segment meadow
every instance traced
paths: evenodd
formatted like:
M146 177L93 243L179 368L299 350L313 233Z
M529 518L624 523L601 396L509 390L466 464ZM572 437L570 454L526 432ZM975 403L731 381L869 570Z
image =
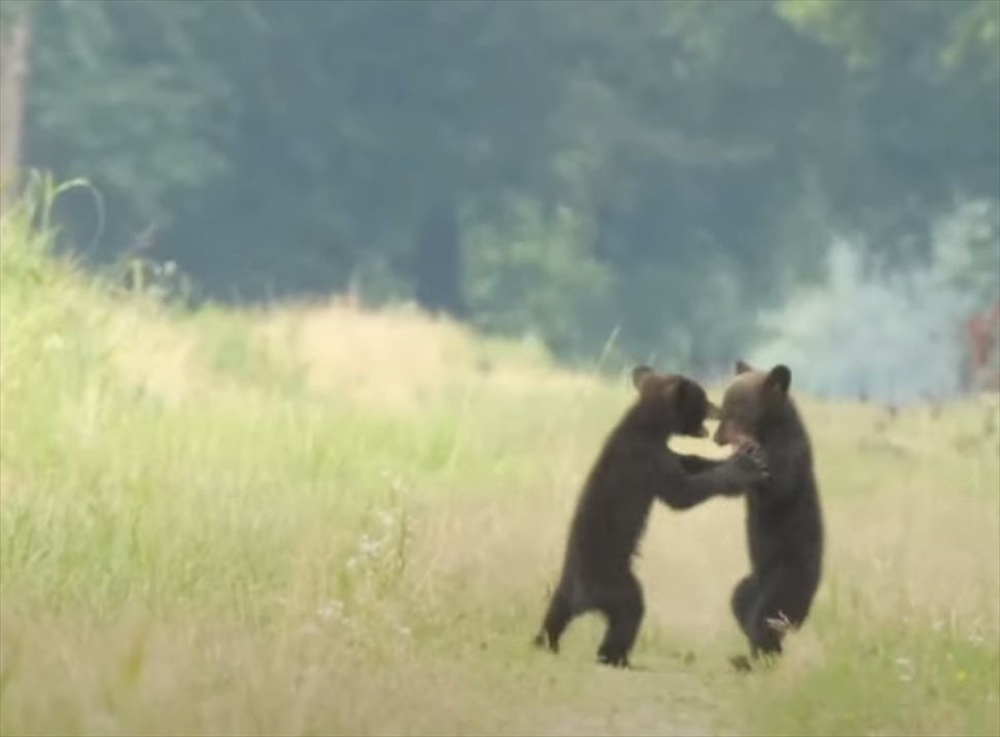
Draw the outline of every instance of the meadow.
M125 293L52 255L44 192L28 198L0 221L0 731L4 735L1000 735L1000 410L996 395L900 409L797 397L813 436L828 531L827 569L811 620L790 641L778 667L746 676L730 671L725 658L746 648L728 608L729 591L747 567L741 500L720 498L683 514L657 506L636 566L646 591L647 613L629 672L593 663L602 624L595 616L576 621L557 657L530 647L559 564L572 505L599 444L634 395L626 377L561 369L533 342L490 339L401 307L370 312L345 300L240 311L211 307L184 313L145 294ZM707 441L686 440L676 445L711 456L725 453Z

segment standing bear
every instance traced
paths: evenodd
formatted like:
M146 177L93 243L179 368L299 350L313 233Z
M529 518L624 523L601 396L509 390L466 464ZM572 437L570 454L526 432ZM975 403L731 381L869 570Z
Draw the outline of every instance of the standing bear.
M760 445L768 464L769 479L756 481L746 493L746 524L751 572L737 584L730 600L733 613L749 642L752 658L780 655L786 627L798 628L806 620L821 579L824 543L824 524L813 464L810 438L789 391L792 373L785 365L777 365L767 372L755 370L741 360L736 365L736 376L724 393L719 424L714 439L720 445L750 441ZM743 655L730 660L737 669L750 670L750 661Z
M719 409L710 404L703 388L691 379L675 374L657 374L647 366L638 366L631 375L639 396L606 440L580 494L570 529L560 580L552 596L535 644L558 653L560 637L574 617L596 610L607 619L606 633L598 651L598 662L625 668L644 614L643 592L630 566L655 497L675 509L688 509L718 494L736 495L767 477L762 457L750 446L741 447L732 456L701 473L688 474L683 464L694 463L697 457L676 455L666 444L671 434L708 437L704 422L710 414L717 415Z

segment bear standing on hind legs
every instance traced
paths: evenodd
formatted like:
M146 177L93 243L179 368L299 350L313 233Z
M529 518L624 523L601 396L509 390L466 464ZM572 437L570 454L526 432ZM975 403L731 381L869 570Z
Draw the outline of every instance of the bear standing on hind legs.
M747 514L746 521L751 572L737 584L731 598L732 611L750 645L752 658L781 655L785 628L798 628L807 618L821 578L824 542L824 529L821 506L814 471L810 438L789 392L791 372L785 365L777 365L768 372L756 371L740 360L736 365L736 376L725 392L715 442L721 445L751 441L760 445L768 464L769 478L753 485L746 493ZM737 669L749 671L751 664L745 656L736 656L730 660Z
M607 438L580 495L571 526L560 580L551 598L536 644L558 653L560 637L574 618L589 611L600 611L607 619L607 630L598 652L599 663L625 667L644 614L643 590L630 565L655 497L676 509L690 508L717 494L739 495L750 485L767 477L762 458L749 445L741 446L736 454L701 473L689 474L684 471L682 457L667 447L667 441L673 433L706 438L705 418L717 412L698 383L679 375L659 375L643 365L633 370L633 382L640 396Z

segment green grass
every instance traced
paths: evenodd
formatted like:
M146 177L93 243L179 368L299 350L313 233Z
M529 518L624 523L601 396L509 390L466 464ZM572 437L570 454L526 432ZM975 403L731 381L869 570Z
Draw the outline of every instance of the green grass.
M728 611L728 592L746 568L741 502L719 499L682 515L657 508L638 565L647 593L647 617L633 658L640 670L619 673L592 664L601 622L583 618L570 631L558 658L530 648L558 564L574 496L602 438L630 398L628 385L559 371L534 346L483 340L452 324L430 322L405 311L370 314L345 305L294 306L261 313L173 313L141 295L122 295L48 255L48 234L28 226L46 191L0 221L0 726L1 734L533 734L1000 735L1000 468L995 397L969 401L940 413L914 407L886 423L879 408L801 401L814 437L829 532L829 564L814 614L775 669L745 677L728 672L724 658L745 648ZM686 446L710 454L718 450L693 440Z

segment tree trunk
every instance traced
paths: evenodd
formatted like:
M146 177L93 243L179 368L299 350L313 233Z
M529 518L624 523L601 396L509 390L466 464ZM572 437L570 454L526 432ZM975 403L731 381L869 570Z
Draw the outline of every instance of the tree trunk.
M30 16L26 9L16 14L6 27L0 27L0 213L4 212L14 197L22 158L23 126L26 102L28 70L28 54L30 43Z

